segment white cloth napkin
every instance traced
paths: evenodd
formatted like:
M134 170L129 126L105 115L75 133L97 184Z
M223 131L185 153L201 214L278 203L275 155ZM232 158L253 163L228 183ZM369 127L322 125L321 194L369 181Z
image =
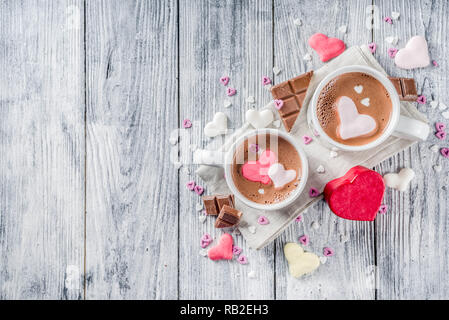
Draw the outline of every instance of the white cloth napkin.
M302 137L306 135L314 137L307 124L306 117L307 107L317 85L327 74L343 66L352 65L364 65L372 67L385 74L383 69L373 57L367 46L356 46L348 49L341 55L314 72L304 101L304 105L291 133L295 137L300 141L308 157L309 167L309 175L307 185L303 192L293 205L278 211L267 211L263 212L248 207L236 199L236 207L243 212L242 220L239 226L239 230L251 248L259 249L265 246L275 239L296 217L314 203L322 199L322 195L316 198L309 198L308 190L313 187L322 192L327 182L343 175L353 166L360 165L370 168L375 166L384 160L409 147L416 142L393 137L388 139L381 145L373 149L362 152L349 152L337 151L339 155L335 158L330 158L330 150L323 146L316 139L308 145L302 144ZM209 194L224 193L230 193L223 176L223 168L201 165L196 172L205 182ZM428 120L416 108L413 103L401 102L401 114L426 122ZM250 124L246 123L221 147L224 152L230 147L230 141L235 141L235 138L253 129ZM260 215L266 216L270 223L266 225L259 225L257 220ZM317 173L316 168L320 165L324 165L325 173ZM257 229L254 233L250 232L249 226L253 226ZM268 106L273 109L273 113L278 115L271 102Z

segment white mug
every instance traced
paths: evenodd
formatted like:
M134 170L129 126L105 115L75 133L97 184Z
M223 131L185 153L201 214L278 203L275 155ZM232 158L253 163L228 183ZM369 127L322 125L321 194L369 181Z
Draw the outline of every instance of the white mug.
M194 151L194 163L218 166L222 166L224 169L226 182L231 192L241 201L248 206L260 210L278 210L286 207L293 203L297 199L304 189L308 178L308 161L305 153L297 141L289 134L275 129L256 129L245 134L238 138L232 145L227 152L220 152L201 150ZM236 149L247 139L257 135L269 135L273 137L281 137L291 144L297 151L301 160L301 177L297 186L286 199L272 204L261 204L250 200L243 195L235 186L232 176L232 166Z
M307 117L308 124L312 130L319 135L319 140L324 142L332 147L347 151L364 151L375 147L379 145L392 135L409 140L426 140L430 130L429 126L425 123L421 121L400 115L400 103L399 96L395 88L389 79L384 75L375 69L365 66L353 65L355 66L347 66L337 69L326 76L318 85L313 95L308 108ZM326 134L320 125L316 114L318 98L320 93L326 84L337 76L352 72L360 72L370 75L379 81L389 93L392 104L392 114L388 125L381 136L377 139L365 145L356 146L346 145L335 141Z

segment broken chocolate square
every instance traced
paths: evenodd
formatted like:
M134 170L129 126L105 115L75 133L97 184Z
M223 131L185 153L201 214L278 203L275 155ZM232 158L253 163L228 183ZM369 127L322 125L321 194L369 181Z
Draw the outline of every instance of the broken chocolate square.
M215 227L218 228L223 228L230 227L234 226L238 224L241 218L242 214L242 212L238 210L227 205L224 205L220 211L220 213L215 223Z
M223 206L226 205L233 208L235 204L234 194L230 194L228 195L217 195L203 196L202 198L206 212L207 215L218 215L220 212Z
M400 100L413 102L417 100L418 96L415 82L413 78L403 78L389 77L390 80L393 84L395 88L398 93Z

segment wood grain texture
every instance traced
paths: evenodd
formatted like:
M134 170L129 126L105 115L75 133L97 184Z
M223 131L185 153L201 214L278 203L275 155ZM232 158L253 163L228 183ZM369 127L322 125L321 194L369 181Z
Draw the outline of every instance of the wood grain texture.
M275 241L276 249L276 299L374 299L375 262L374 243L374 224L369 222L356 222L340 219L331 213L323 200L304 213L302 222L293 224ZM307 43L309 37L316 32L324 33L330 37L337 37L345 41L347 47L371 42L371 31L365 27L366 16L365 11L371 1L275 1L274 10L274 46L275 64L283 70L275 79L278 83L310 70L317 69L323 64ZM307 249L321 256L324 247L329 246L335 250L335 256L330 258L311 275L296 279L288 274L288 266L283 253L283 246L288 242L298 242L298 237L304 234L308 235L312 241ZM303 56L308 52L314 57L311 62L304 61ZM347 33L343 34L337 30L342 25L347 25ZM340 242L341 234L350 237L348 242ZM301 26L295 25L293 21L298 18L303 22ZM317 230L311 227L313 222L318 222L320 226Z
M178 197L177 172L170 162L170 149L167 145L170 129L177 125L177 1L87 1L86 33L87 104L87 227L86 243L87 251L86 298L91 299L176 299L178 295L177 279L178 269L177 247L178 227Z
M226 113L229 119L229 127L239 128L244 120L244 114L249 107L246 101L247 96L255 96L257 108L262 107L271 100L269 92L262 85L262 76L272 74L272 4L271 0L257 1L187 1L181 0L179 9L180 17L180 119L188 118L194 121L193 128L181 131L180 145L182 154L190 156L189 145L194 144L200 148L217 147L222 141L220 137L209 140L204 138L203 127L212 119L215 112L222 111ZM195 205L200 202L200 197L194 193L187 190L185 186L188 180L195 180L194 167L190 166L191 175L181 169L179 189L180 194L179 277L179 299L274 299L273 244L260 251L250 250L241 236L234 236L237 245L243 248L243 253L248 256L249 265L240 265L236 260L214 262L199 255L200 245L200 238L206 231L217 239L223 232L213 228L215 218L209 217L205 223L201 224L198 219L199 212L195 211ZM237 89L237 94L231 98L226 96L226 88L219 82L220 76L229 75L230 81L229 86ZM229 109L224 109L223 104L226 98L233 103ZM251 269L256 273L256 279L250 279L247 275Z
M431 134L426 142L418 144L385 162L377 168L381 173L396 172L403 167L411 167L417 175L406 192L399 192L388 188L385 199L389 207L388 214L377 219L376 224L377 233L378 299L447 299L449 290L449 248L447 236L449 226L447 188L448 162L438 154L428 149L433 144L448 146L447 140L442 142ZM377 56L388 73L397 76L413 77L417 81L418 92L426 95L429 101L433 99L447 103L447 89L448 85L447 64L449 32L446 20L449 9L447 1L375 1L383 18L390 15L393 10L401 13L400 19L391 25L381 22L380 29L374 30L374 39L378 46ZM409 71L399 69L385 52L392 46L385 42L386 36L399 36L398 48L402 48L413 35L425 36L429 44L430 54L433 59L437 60L440 66L436 68L432 66L426 68ZM433 110L428 104L418 108L428 116L432 126L437 120L445 122L439 110ZM433 170L434 164L440 164L443 170L438 173Z
M0 6L0 150L0 299L83 299L84 175L84 120L83 23L83 4L79 1L41 1L37 2L1 1Z

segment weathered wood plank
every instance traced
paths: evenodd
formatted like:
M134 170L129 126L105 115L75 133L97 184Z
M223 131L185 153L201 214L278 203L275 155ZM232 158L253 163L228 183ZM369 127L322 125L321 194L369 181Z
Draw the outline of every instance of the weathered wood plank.
M202 129L211 120L215 112L223 110L229 117L229 126L236 128L242 125L245 111L249 108L245 98L253 95L257 100L256 106L261 107L270 101L270 94L261 84L262 75L272 75L272 2L268 0L260 1L187 1L181 0L180 5L180 120L188 118L194 121L193 128L181 131L180 145L182 154L190 154L189 145L194 144L203 149L212 141L205 138ZM213 228L215 218L211 217L203 224L199 222L195 205L200 202L200 197L186 189L185 185L190 179L202 183L194 174L194 166L190 166L190 175L181 169L180 180L180 193L179 282L181 299L270 299L274 297L273 284L273 245L259 251L249 250L241 236L234 236L237 245L242 247L249 260L249 265L239 265L235 259L229 262L214 262L199 255L199 239L207 231L216 239L223 233ZM225 95L226 89L219 81L219 77L227 74L231 79L228 85L237 89L237 95L229 98ZM223 105L225 99L231 100L232 106L226 110ZM251 269L256 273L256 279L250 279L247 274ZM212 140L217 147L221 142L220 138L216 138Z
M327 205L322 201L303 214L303 222L293 223L276 242L276 299L374 299L374 224L367 222L354 222L340 219L331 213ZM307 40L312 34L319 32L343 39L347 46L359 45L371 42L371 31L365 27L366 22L366 8L372 1L275 1L274 10L274 32L275 64L283 70L276 79L276 84L306 71L319 68L322 64L318 57L308 45ZM283 252L283 247L286 242L298 242L298 237L304 234L310 235L311 243L307 249L321 255L324 247L329 246L335 250L335 256L330 258L311 275L298 279L292 278L288 273L288 267ZM308 63L302 59L308 51L314 59ZM347 34L339 33L338 28L343 25L347 25ZM350 236L347 243L340 242L340 235ZM296 26L293 21L298 18L302 20L302 26ZM314 222L318 222L320 226L317 230L310 226Z
M0 299L83 299L84 193L84 118L83 5L81 1L43 1L37 2L1 1L0 6L0 158Z
M177 279L178 271L177 244L178 198L177 173L169 160L168 134L177 122L177 1L122 1L95 1L86 3L87 83L87 233L86 237L87 255L86 259L87 269L87 298L110 299L176 299L178 295Z
M389 207L388 214L378 218L376 222L377 232L378 299L447 299L449 290L449 254L447 236L449 226L447 188L446 178L449 167L446 159L430 151L429 147L433 144L448 146L447 139L443 143L431 135L427 141L414 146L410 149L387 161L377 168L381 173L396 172L403 167L411 167L417 174L408 190L402 193L387 188L386 201ZM429 100L435 99L447 103L448 71L447 57L449 53L447 43L449 38L446 20L449 12L449 7L446 1L376 1L381 17L390 16L393 10L401 13L400 19L391 25L381 21L380 29L374 31L374 39L378 46L377 58L391 75L413 77L417 82L418 92L427 96ZM432 66L423 69L408 71L397 68L387 54L387 49L392 46L385 42L386 36L399 36L398 48L404 47L407 41L414 35L426 36L430 49L431 57L437 60L440 65L437 69ZM444 120L439 110L432 110L428 104L418 109L426 113L431 123ZM438 163L443 167L441 172L437 173L431 168Z

